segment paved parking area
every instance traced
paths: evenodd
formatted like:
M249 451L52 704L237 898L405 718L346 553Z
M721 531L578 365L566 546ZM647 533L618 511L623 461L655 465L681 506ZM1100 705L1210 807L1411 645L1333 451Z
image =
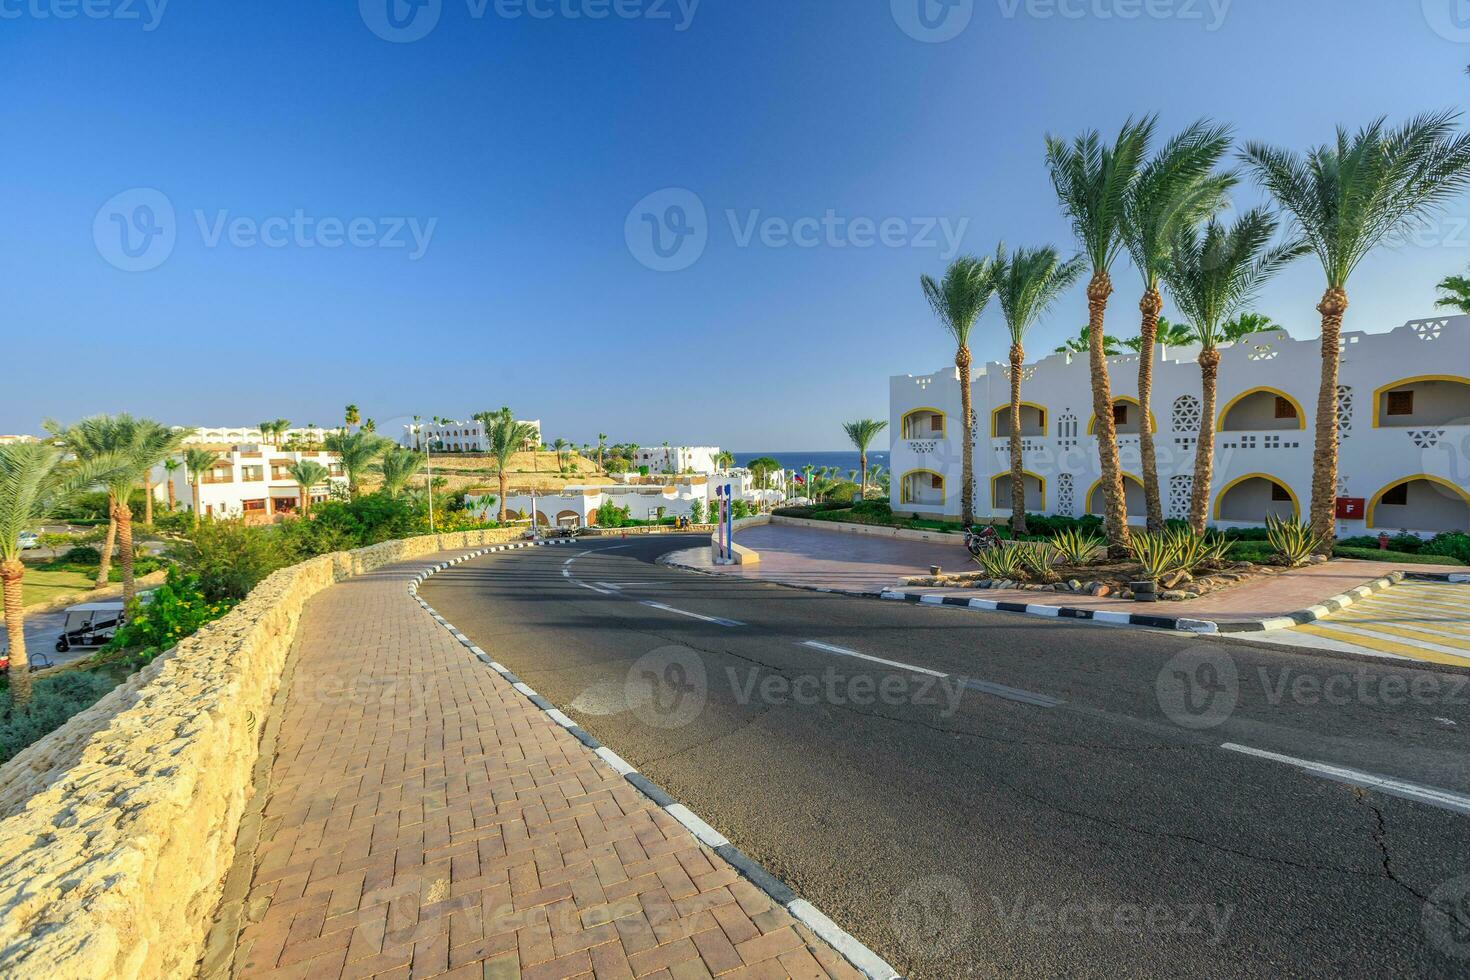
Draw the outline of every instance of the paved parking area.
M1346 651L1384 655L1441 664L1470 667L1470 585L1407 581L1362 600L1346 609L1316 622L1262 635L1271 641L1322 646Z

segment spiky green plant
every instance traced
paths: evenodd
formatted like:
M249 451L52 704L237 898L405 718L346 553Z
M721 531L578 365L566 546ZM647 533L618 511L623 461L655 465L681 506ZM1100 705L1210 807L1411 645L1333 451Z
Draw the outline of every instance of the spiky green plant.
M1019 560L1022 567L1030 576L1043 582L1053 582L1059 577L1053 569L1059 558L1059 553L1047 542L1018 542L1010 547L1019 553Z
M1139 532L1132 535L1129 544L1130 555L1141 568L1141 572L1145 580L1157 582L1180 569L1181 555L1179 544L1166 532L1157 533Z
M1025 569L1022 551L1011 542L999 547L983 551L973 556L973 560L993 579L1016 579L1022 576Z
M1233 543L1223 534L1217 531L1207 532L1204 538L1204 562L1219 567L1227 561Z
M1323 542L1323 536L1310 525L1294 518L1284 518L1267 514L1266 521L1268 542L1277 558L1288 567L1294 568L1306 564L1309 559L1318 552Z
M1066 563L1076 566L1087 565L1095 559L1105 543L1100 536L1079 528L1069 528L1055 534L1050 540L1051 545Z
M383 479L383 489L389 497L398 497L410 479L422 469L425 461L423 455L407 447L390 447L384 451L381 457L370 469Z

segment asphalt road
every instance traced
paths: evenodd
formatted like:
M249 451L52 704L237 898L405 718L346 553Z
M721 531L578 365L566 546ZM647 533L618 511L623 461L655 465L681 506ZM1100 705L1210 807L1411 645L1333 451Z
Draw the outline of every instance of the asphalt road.
M904 973L913 976L1468 976L1470 961L1470 675L1094 624L834 596L675 571L653 560L699 539L663 537L497 554L445 570L422 586L424 597L476 643ZM1365 790L1362 772L1399 781ZM1310 770L1314 762L1352 771Z

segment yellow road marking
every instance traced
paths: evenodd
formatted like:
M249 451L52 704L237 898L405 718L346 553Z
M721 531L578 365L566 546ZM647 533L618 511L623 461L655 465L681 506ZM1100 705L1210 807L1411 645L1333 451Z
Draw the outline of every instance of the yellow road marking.
M1297 626L1296 630L1336 641L1377 651L1391 653L1421 661L1459 666L1470 665L1470 657L1458 657L1384 639L1335 631L1318 623Z

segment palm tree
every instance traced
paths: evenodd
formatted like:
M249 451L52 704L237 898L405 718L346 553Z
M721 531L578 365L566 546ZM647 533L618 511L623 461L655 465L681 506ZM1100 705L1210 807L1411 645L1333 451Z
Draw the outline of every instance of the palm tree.
M952 262L941 283L926 275L921 276L921 286L934 313L956 344L955 362L961 395L962 427L962 485L961 518L965 525L973 524L974 483L973 460L974 420L971 371L972 359L969 347L970 334L995 290L992 259L964 256Z
M97 425L64 427L54 420L43 420L43 427L73 454L83 464L105 456L111 456L115 451L115 446L111 441L112 433L107 428ZM117 535L116 502L112 488L107 487L107 506L108 524L101 550L98 573L94 583L96 588L103 588L108 582Z
M383 453L379 461L370 468L383 479L383 488L389 497L397 498L411 478L418 474L424 464L424 457L415 451L401 447L389 447Z
M297 484L300 490L301 512L303 516L308 516L311 503L311 490L327 482L330 471L320 463L312 460L297 460L288 467L287 473Z
M369 433L376 433L376 424L375 420L371 418L366 418L362 424L362 431Z
M1453 275L1447 277L1439 282L1436 287L1442 295L1436 300L1436 307L1450 308L1459 313L1470 313L1470 277L1463 275Z
M886 420L865 419L844 423L843 428L850 441L859 450L860 462L858 477L860 488L859 500L865 499L866 494L868 465L867 460L867 450L872 441L889 426Z
M345 427L344 432L350 433L353 426L357 425L360 420L360 414L358 406L354 404L348 404L344 410L344 417Z
M1161 314L1157 320L1154 340L1156 346L1175 347L1189 346L1195 342L1195 329L1187 324L1173 322ZM1143 350L1143 338L1139 336L1123 341L1122 346L1138 352ZM1226 323L1224 330L1228 333L1230 324Z
M171 456L163 461L162 465L166 472L166 485L168 501L168 509L170 513L176 511L176 493L174 481L174 474L180 467L182 462L175 456Z
M714 461L717 467L726 472L733 467L735 463L735 458L732 452L726 451L721 451L715 455Z
M390 444L388 440L369 434L359 432L350 434L331 433L326 436L325 448L338 456L348 480L349 495L355 497L359 495L361 478Z
M272 423L272 431L275 438L275 445L279 448L282 438L290 427L289 419L279 418ZM309 423L309 428L315 428L314 423ZM309 438L314 440L314 436Z
M1283 328L1268 316L1253 312L1246 312L1235 315L1221 327L1222 341L1234 343L1250 335L1257 333L1282 330Z
M670 443L668 441L664 441L662 445L665 452L665 463L664 472L667 473L672 472L672 464Z
M1120 557L1126 554L1129 538L1124 491L1104 342L1106 304L1112 291L1110 268L1123 246L1123 227L1127 206L1141 173L1155 126L1155 117L1126 121L1113 146L1105 146L1096 129L1081 135L1071 143L1047 136L1047 163L1054 188L1092 269L1087 292L1089 311L1089 356L1102 485L1106 503L1105 527L1111 554Z
M200 521L201 505L201 486L204 474L211 470L220 459L219 454L198 448L189 448L184 455L184 463L191 485L193 524L197 527Z
M1063 344L1054 349L1054 353L1063 354L1086 354L1090 352L1090 329L1085 325L1079 332L1077 336L1066 339ZM1103 342L1105 356L1115 356L1121 354L1123 346L1132 346L1132 342L1120 342L1118 338L1110 335L1104 335Z
M125 603L134 595L134 556L130 494L146 473L176 451L193 430L171 429L149 419L136 419L124 412L114 416L92 416L64 429L49 421L45 424L80 460L109 456L115 461L103 483L108 488L111 520L116 529L116 537ZM108 554L104 554L99 567L99 586L106 584L109 570Z
M504 524L508 518L506 503L508 492L508 468L512 458L529 439L535 438L535 428L529 424L517 422L509 408L504 408L494 414L487 428L487 444L490 456L497 462L499 490L499 522Z
M1277 231L1278 222L1266 209L1254 209L1229 228L1213 217L1203 229L1182 227L1177 233L1163 277L1178 307L1196 326L1202 384L1201 428L1197 445L1189 518L1192 529L1198 536L1205 533L1213 470L1213 445L1216 405L1216 382L1220 355L1218 350L1223 322L1251 301L1262 284L1286 264L1306 251L1305 246L1296 243L1270 248L1268 243Z
M1143 294L1139 304L1142 320L1139 339L1138 396L1139 403L1141 475L1145 493L1148 530L1157 533L1165 528L1151 416L1152 377L1158 322L1163 303L1159 285L1174 237L1182 229L1194 227L1222 209L1227 191L1238 181L1234 174L1216 174L1215 169L1230 147L1231 137L1229 127L1210 126L1201 120L1171 140L1144 166L1125 202L1122 225L1123 242L1143 280Z
M1002 245L997 251L994 274L997 297L1010 337L1010 430L1009 437L1012 509L1011 527L1013 534L1026 533L1026 523L1021 422L1021 393L1025 361L1024 335L1064 291L1077 281L1084 267L1080 259L1063 262L1052 246L1030 249L1022 248L1007 256ZM862 466L866 470L866 456Z
M1335 536L1335 502L1338 492L1338 385L1341 325L1348 306L1347 282L1355 268L1385 237L1442 205L1470 182L1470 138L1453 132L1459 114L1446 112L1418 116L1398 130L1386 131L1382 117L1353 134L1339 126L1334 145L1317 146L1305 156L1253 142L1243 152L1259 180L1290 215L1321 262L1326 276L1326 290L1318 308L1322 329L1322 368L1317 409L1310 515L1313 529L1321 538L1323 553L1329 553Z
M599 433L597 445L597 465L599 470L604 470L604 452L608 435L604 433Z
M553 447L556 457L559 470L566 465L565 458L567 449L569 445L565 439L559 437L553 442Z
M22 586L25 568L20 558L19 535L45 521L72 496L97 484L118 461L108 456L99 456L67 464L62 449L45 443L24 443L0 446L0 579L3 583L4 616L8 639L9 675L12 703L18 705L29 702L31 683L24 631L24 612Z

